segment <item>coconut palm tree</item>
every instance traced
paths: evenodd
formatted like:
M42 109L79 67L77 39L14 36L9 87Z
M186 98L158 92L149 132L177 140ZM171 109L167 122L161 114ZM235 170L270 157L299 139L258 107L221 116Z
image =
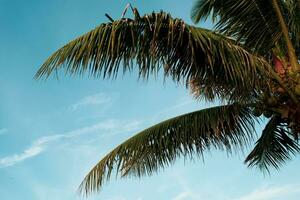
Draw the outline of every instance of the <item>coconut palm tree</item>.
M300 133L300 67L298 61L300 57L300 0L197 0L192 11L192 18L195 23L210 18L215 22L215 28L211 30L187 24L181 19L173 18L165 12L152 13L141 17L136 8L132 8L133 14L131 18L122 18L116 21L107 15L109 22L102 24L89 32L70 42L54 53L41 67L36 74L36 78L48 77L57 70L62 70L71 75L80 75L86 73L94 77L115 78L122 72L138 71L140 76L145 79L161 71L176 82L185 83L186 87L190 88L195 98L209 101L220 100L221 105L185 114L162 122L138 133L108 153L88 174L81 185L81 190L86 194L99 190L114 172L121 177L150 175L159 169L169 166L179 157L191 158L202 155L206 150L214 148L231 152L241 150L255 138L255 124L261 116L268 119L253 149L245 159L245 163L250 166L256 166L267 171L272 167L278 168L293 155L299 152L298 137Z

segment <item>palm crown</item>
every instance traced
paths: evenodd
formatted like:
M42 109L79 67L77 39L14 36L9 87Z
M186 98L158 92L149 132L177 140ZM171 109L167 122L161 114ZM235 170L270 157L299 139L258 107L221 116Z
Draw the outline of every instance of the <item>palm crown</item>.
M87 194L98 190L114 171L121 176L150 174L173 163L177 157L201 156L204 151L211 148L223 149L230 152L245 147L255 136L255 123L260 116L264 115L268 121L253 149L244 161L250 166L254 165L266 170L270 167L278 168L300 150L298 143L300 116L300 67L298 61L300 57L300 0L197 0L192 11L192 18L196 23L203 19L211 18L216 24L214 31L186 24L182 19L172 18L169 14L162 12L141 16L136 9L132 8L134 18L123 18L115 21L108 16L110 22L101 25L67 44L52 55L37 72L36 77L47 77L56 70L64 70L69 74L82 74L86 72L93 76L115 78L121 71L126 72L136 69L141 77L146 79L151 74L155 74L162 70L165 76L170 77L176 82L183 81L192 91L195 98L203 98L209 101L217 99L222 100L222 105L189 113L164 121L141 132L121 144L104 157L89 173L81 184L81 190Z

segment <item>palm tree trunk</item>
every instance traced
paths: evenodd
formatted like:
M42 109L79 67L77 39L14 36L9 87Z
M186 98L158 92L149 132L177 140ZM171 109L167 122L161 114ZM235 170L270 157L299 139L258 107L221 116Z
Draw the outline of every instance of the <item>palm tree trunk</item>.
M299 70L299 66L295 52L295 50L292 44L291 40L289 36L289 31L287 26L285 22L282 14L277 0L272 0L273 2L273 6L277 16L279 20L279 23L283 33L284 39L285 39L288 51L288 53L292 68L293 71L296 72Z

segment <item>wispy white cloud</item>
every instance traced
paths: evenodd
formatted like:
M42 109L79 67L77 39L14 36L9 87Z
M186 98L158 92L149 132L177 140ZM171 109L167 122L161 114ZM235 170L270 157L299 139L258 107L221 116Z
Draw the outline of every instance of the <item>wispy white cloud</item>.
M296 195L296 193L299 197L300 191L300 185L284 185L282 186L269 186L260 188L252 192L241 197L234 199L237 200L266 200L285 199L289 199L287 198L291 195Z
M76 110L82 107L94 105L99 105L107 103L109 103L111 100L110 96L107 95L103 93L98 93L93 95L87 96L81 99L77 102L71 105L70 107L72 110Z
M106 200L128 200L124 197L120 196L116 196L108 199Z
M116 197L112 197L106 200L126 200L128 199L122 196L114 196ZM136 200L142 200L142 198L140 197Z
M20 153L15 154L0 158L0 168L12 166L20 162L25 160L36 156L40 154L46 150L52 142L58 141L62 139L68 139L83 135L84 134L90 133L98 131L106 131L110 133L102 136L107 136L117 134L121 132L126 132L133 131L138 129L141 123L135 120L127 121L108 120L103 122L102 122L89 126L78 129L61 134L46 136L40 138L34 141L31 146Z
M174 182L181 188L181 192L179 192L176 196L171 199L173 200L197 200L201 199L200 196L199 192L195 192L190 186L185 178L180 172L176 171L174 172L173 172L171 176L176 180Z
M37 145L32 145L31 147L23 151L22 153L18 154L11 155L0 159L0 166L1 168L11 166L15 164L31 157L37 156L39 154L44 150L43 146Z
M195 100L190 98L184 98L182 99L178 102L177 103L166 108L157 113L157 115L167 114L172 113L181 109L195 102Z
M194 103L193 99L188 98L185 98L181 99L176 103L172 105L172 104L165 108L160 110L160 111L153 115L151 119L150 120L151 123L159 121L164 118L172 116L172 115L180 113L181 110L182 112L182 109L187 107L191 105L192 105L193 101Z
M0 135L6 134L8 130L7 128L0 128Z
M191 191L184 191L180 193L175 197L174 196L173 200L198 200L200 199L199 195Z
M61 134L63 135L55 135L42 137L33 142L33 144L22 152L7 156L0 159L0 168L2 168L12 166L16 164L32 157L34 157L38 155L44 151L47 147L48 144L52 142L60 139L66 135Z
M182 98L177 101L170 103L166 108L162 109L154 115L150 121L151 121L151 123L158 121L162 119L171 117L175 115L186 113L188 110L192 111L195 109L199 109L199 105L201 106L200 108L205 108L210 107L215 104L206 102L204 104L202 101L200 105L198 101L193 98L189 97L185 97L183 98Z

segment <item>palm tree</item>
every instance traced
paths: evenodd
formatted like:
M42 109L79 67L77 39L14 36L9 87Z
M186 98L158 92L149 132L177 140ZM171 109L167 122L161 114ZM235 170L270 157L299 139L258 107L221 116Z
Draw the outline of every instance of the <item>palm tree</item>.
M167 120L140 132L115 148L102 159L87 175L81 185L81 190L86 194L97 191L101 188L104 182L110 178L113 172L122 177L150 175L159 169L169 166L179 157L191 157L200 156L208 149L214 148L231 152L241 150L255 138L255 124L262 117L267 118L267 123L255 144L254 148L246 158L245 163L267 171L272 167L278 168L293 155L299 152L298 137L300 133L300 67L298 61L300 57L300 0L197 0L192 11L192 18L195 23L210 18L215 22L215 28L210 30L187 24L181 19L173 18L165 12L153 13L141 17L136 8L132 8L133 14L132 18L122 18L116 21L107 15L110 21L101 25L67 44L52 55L41 67L36 74L36 78L48 77L57 70L63 70L69 75L87 73L93 77L114 78L122 72L138 70L140 77L146 79L151 75L163 71L165 76L171 78L176 82L184 82L192 91L195 98L209 101L220 100L222 105L189 113Z

